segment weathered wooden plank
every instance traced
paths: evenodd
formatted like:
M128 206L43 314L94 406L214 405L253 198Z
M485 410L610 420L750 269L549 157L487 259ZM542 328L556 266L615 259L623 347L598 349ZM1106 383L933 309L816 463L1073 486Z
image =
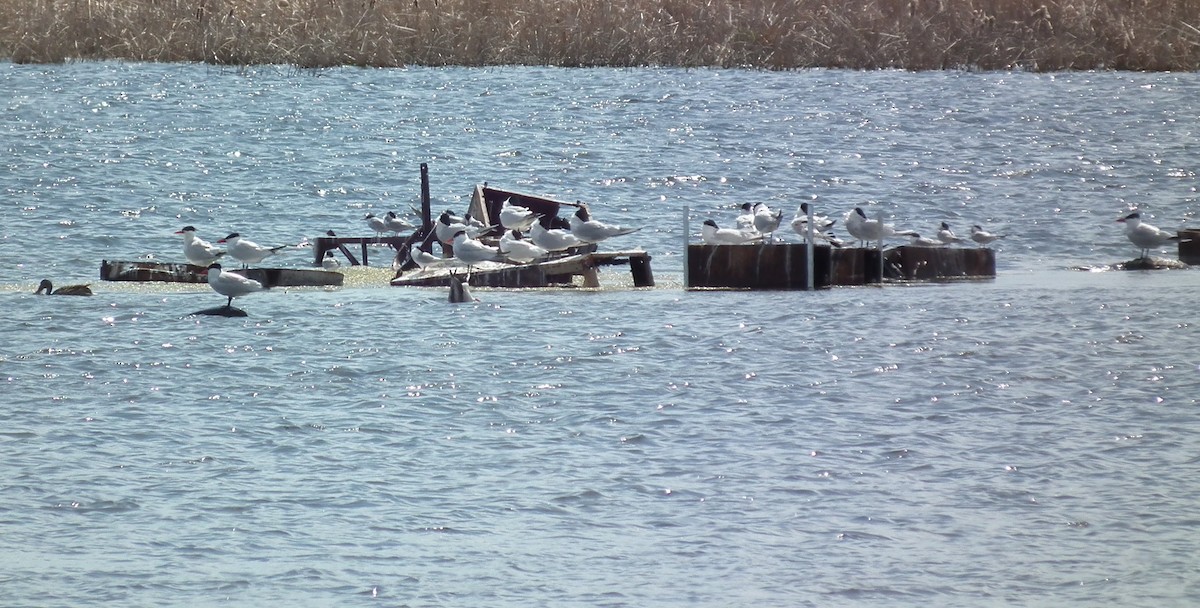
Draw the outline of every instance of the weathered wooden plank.
M510 204L525 207L544 216L542 223L548 228L570 229L568 219L559 216L560 209L564 206L575 208L583 205L579 202L573 203L559 201L549 198L514 192L491 187L486 184L476 186L468 211L472 217L488 225L498 224L500 210L504 201L508 200ZM570 209L570 214L575 213L574 209Z
M345 255L352 265L359 265L359 260L354 257L345 245L360 245L362 249L362 265L368 265L368 259L366 253L367 245L386 245L398 251L407 250L408 244L417 238L418 231L408 235L400 236L347 237L335 236L326 236L318 237L314 246L314 264L320 265L324 258L326 252L330 250L339 250Z
M643 251L630 252L588 253L568 256L536 264L511 264L485 263L473 268L469 282L470 286L509 288L533 288L572 283L575 276L584 276L586 286L599 286L596 270L600 266L630 263L632 269L634 259L641 266L642 282L649 281L652 285L653 279L649 266L650 255ZM451 273L462 275L467 271L464 267L429 269L402 274L391 281L392 286L449 286ZM635 277L635 285L639 286L639 280Z
M103 260L100 269L100 279L108 281L207 283L207 268L189 264L134 261L113 261ZM270 287L287 286L342 286L344 279L342 273L311 269L257 268L244 269L232 269L227 270L258 281Z

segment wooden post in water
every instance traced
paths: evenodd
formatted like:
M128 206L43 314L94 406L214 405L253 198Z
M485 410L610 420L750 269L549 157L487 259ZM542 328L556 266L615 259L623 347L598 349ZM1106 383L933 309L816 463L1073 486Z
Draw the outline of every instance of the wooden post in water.
M432 228L431 213L431 205L428 167L427 163L421 163L420 168L420 182L421 202L422 224L423 230L427 232Z
M650 258L648 254L643 256L633 256L629 258L632 279L635 287L651 287L655 286L653 276L650 265ZM685 246L685 256L687 255Z

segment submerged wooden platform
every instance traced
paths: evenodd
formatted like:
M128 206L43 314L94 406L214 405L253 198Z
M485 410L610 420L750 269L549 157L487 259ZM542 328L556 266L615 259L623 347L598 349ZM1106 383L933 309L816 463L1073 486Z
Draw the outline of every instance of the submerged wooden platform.
M813 246L813 289L824 289L836 286L851 286L881 283L885 281L931 281L992 279L996 276L994 251L988 248L932 248L903 246L882 250L883 260L881 265L879 250L867 248L834 248L827 245ZM808 289L807 245L789 244L730 245L687 245L685 288L702 288L802 290Z
M331 231L315 240L313 263L320 267L327 251L339 251L351 265L369 265L369 246L389 246L394 252L389 259L407 263L409 247L415 243L424 243L432 238L433 216L429 194L428 165L423 163L421 167L421 208L422 224L406 235L386 236L337 236ZM548 228L569 229L569 221L558 214L563 206L571 208L570 213L583 204L559 201L550 198L490 187L486 182L475 187L467 212L471 217L488 225L499 224L499 213L504 202L528 208L544 216ZM358 247L359 253L357 257L350 247Z
M199 283L207 283L207 268L184 263L169 263L138 261L113 261L103 260L100 269L100 280L112 281ZM258 281L268 287L291 286L342 286L344 278L341 273L322 270L309 269L261 268L230 269L230 271Z
M654 281L650 265L651 256L646 251L625 251L621 252L593 252L567 256L540 263L530 264L519 264L486 263L473 267L469 280L469 286L513 288L539 288L574 284L574 276L583 277L583 287L600 287L598 271L600 266L629 264L634 287L654 287ZM466 275L467 268L461 267L431 268L403 273L390 281L392 286L449 286L452 273L460 278Z

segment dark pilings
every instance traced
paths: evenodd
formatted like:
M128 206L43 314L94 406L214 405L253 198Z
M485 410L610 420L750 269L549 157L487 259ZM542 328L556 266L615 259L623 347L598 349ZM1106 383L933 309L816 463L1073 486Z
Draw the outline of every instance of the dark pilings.
M632 279L635 287L653 287L655 284L650 264L650 255L642 257L631 257L629 261Z
M995 256L993 250L985 248L935 248L899 247L883 251L883 269L884 277L880 277L880 253L877 249L857 248L832 249L827 246L814 247L814 286L818 289L834 286L853 286L879 283L883 280L922 281L995 278ZM762 245L688 245L687 288L698 287L803 290L807 288L806 267L806 246L801 244L766 244Z
M428 164L423 162L420 166L420 184L422 227L423 231L427 232L432 229L431 202L429 176Z
M1191 265L1200 265L1200 229L1184 229L1179 231L1180 240L1178 246L1178 257L1181 262Z

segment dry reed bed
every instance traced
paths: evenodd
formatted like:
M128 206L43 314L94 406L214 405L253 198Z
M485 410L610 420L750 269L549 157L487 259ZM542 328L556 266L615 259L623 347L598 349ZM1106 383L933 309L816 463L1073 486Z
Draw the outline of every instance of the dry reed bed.
M747 66L772 69L812 67L939 69L943 68L1056 70L1101 68L1127 70L1195 70L1200 67L1200 0L836 0L245 0L7 0L0 5L0 56L21 62L111 59L229 64L291 64L304 67L343 65L377 66L424 65L695 66Z

